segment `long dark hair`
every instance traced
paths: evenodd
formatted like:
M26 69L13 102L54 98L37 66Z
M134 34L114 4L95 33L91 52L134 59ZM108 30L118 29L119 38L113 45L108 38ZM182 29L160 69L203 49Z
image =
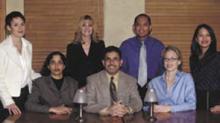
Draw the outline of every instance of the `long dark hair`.
M216 37L214 31L209 25L205 24L202 24L198 25L194 33L191 46L191 56L198 57L199 57L199 54L200 56L202 52L200 47L196 39L197 39L198 34L201 29L204 28L209 32L211 39L211 43L206 53L204 54L212 54L217 52L217 42Z
M68 75L67 66L67 62L66 58L62 53L58 51L53 51L55 52L51 52L47 57L40 72L42 76L49 76L51 72L48 68L49 65L51 60L51 59L54 57L52 56L59 55L63 62L63 63L65 66L63 73L64 76Z

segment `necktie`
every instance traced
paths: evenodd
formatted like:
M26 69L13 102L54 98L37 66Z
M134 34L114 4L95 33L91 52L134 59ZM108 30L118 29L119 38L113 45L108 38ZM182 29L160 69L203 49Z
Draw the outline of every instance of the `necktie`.
M147 53L146 48L144 44L144 41L141 41L142 45L140 49L139 62L138 77L138 83L142 88L147 82L147 60L146 60L147 58L146 51Z
M117 102L118 99L117 98L116 86L114 82L113 81L114 77L111 77L110 84L110 93L112 101L113 102Z

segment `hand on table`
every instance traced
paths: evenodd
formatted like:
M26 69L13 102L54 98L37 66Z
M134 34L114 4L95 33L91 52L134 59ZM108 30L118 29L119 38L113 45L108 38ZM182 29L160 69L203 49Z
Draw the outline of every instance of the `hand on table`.
M71 114L72 110L72 108L67 107L63 105L60 106L55 107L51 107L49 110L50 113L61 114Z

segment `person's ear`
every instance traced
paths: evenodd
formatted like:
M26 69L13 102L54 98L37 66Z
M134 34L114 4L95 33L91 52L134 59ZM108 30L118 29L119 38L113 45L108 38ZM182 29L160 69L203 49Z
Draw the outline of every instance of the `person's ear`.
M104 67L104 62L106 61L102 60L102 64Z
M149 35L152 34L152 27L153 26L149 25Z
M8 24L6 27L6 29L10 32L11 32L11 28Z
M132 30L135 35L136 33L135 25L133 23Z
M122 66L123 62L122 58L120 61L120 66Z
M179 61L178 59L178 65L182 64L181 63L180 59Z

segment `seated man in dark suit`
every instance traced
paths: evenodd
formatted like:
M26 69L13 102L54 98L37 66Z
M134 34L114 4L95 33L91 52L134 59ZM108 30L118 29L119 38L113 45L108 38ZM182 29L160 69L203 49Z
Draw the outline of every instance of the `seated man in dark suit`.
M37 79L33 82L32 92L29 96L27 101L25 105L26 109L30 111L39 112L51 113L60 114L70 114L72 110L72 101L73 99L78 86L77 85L77 81L71 78L66 76L66 59L64 55L62 53L58 52L51 52L53 53L49 54L45 62L41 71L42 77Z
M121 59L121 54L120 50L116 47L112 46L106 48L104 54L104 58L102 61L103 64L105 69L102 71L92 75L87 78L87 94L88 104L86 108L85 106L85 110L88 112L94 113L98 113L102 115L108 115L122 117L126 114L140 111L142 107L142 102L139 95L137 88L136 79L120 71L120 67L121 67L123 61Z

